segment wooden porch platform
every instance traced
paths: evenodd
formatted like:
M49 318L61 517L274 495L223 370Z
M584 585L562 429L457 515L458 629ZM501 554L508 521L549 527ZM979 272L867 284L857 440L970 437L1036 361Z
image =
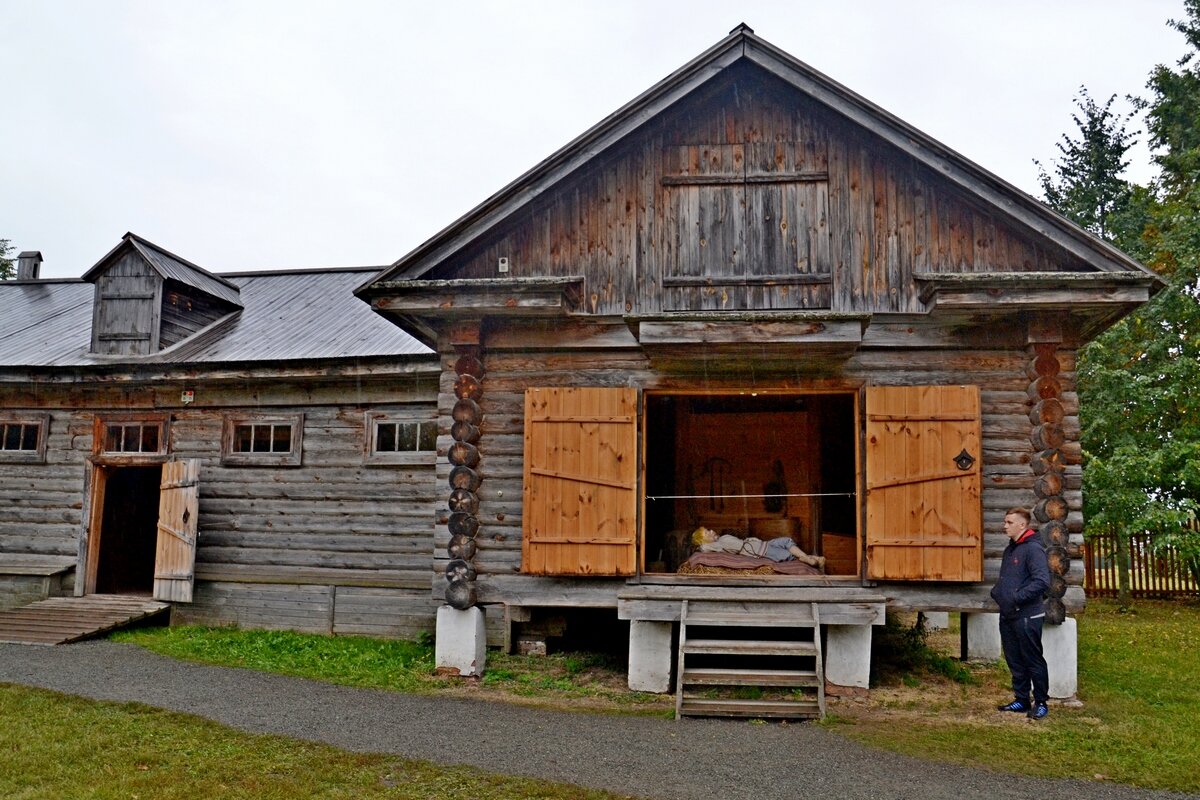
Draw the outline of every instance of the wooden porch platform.
M39 645L52 645L73 642L123 627L137 621L168 612L171 605L150 598L122 595L94 595L80 597L64 597L52 598L0 613L0 642Z

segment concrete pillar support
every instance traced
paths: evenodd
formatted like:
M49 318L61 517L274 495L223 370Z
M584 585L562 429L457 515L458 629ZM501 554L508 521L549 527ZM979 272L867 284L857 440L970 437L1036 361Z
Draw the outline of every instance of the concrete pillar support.
M964 658L969 661L996 661L1003 657L999 630L999 617L998 613L963 612L963 616Z
M1078 688L1077 671L1078 660L1077 647L1077 621L1073 618L1067 618L1059 625L1044 625L1042 638L1043 652L1048 665L1049 681L1049 696L1053 699L1071 699L1075 697Z
M943 611L922 611L920 614L924 620L925 629L929 631L941 630L945 630L949 628L949 612Z
M642 620L630 620L628 676L628 687L634 691L665 693L671 690L672 623Z
M442 605L437 613L435 640L435 667L440 668L453 668L462 676L477 676L483 674L486 660L486 636L484 612L478 605L462 610L456 609L448 605Z
M866 690L869 686L872 630L870 625L827 625L826 630L825 677L826 683L834 686Z

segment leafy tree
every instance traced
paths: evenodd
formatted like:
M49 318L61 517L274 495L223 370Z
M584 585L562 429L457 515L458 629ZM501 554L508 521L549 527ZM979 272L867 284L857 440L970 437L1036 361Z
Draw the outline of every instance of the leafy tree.
M1118 96L1114 94L1101 106L1090 97L1086 87L1081 87L1075 101L1078 112L1071 116L1078 130L1078 139L1064 134L1056 145L1061 157L1054 162L1054 173L1049 175L1040 162L1035 161L1039 169L1039 179L1047 204L1088 230L1111 241L1119 232L1113 228L1119 222L1127 227L1120 233L1129 233L1138 227L1135 220L1125 220L1134 200L1132 185L1121 177L1129 162L1127 152L1136 142L1136 134L1128 131L1127 126L1136 110L1121 117L1111 109Z
M1131 533L1145 531L1159 534L1157 541L1177 547L1193 566L1193 574L1200 580L1200 535L1185 528L1200 508L1200 397L1194 397L1200 375L1200 95L1200 0L1186 0L1187 20L1168 23L1183 34L1192 50L1172 68L1157 66L1148 79L1149 99L1135 101L1146 113L1148 130L1160 176L1150 187L1131 186L1121 178L1132 137L1125 129L1131 118L1112 114L1113 98L1100 107L1082 90L1076 101L1078 139L1064 135L1057 148L1062 155L1053 175L1042 174L1043 192L1051 206L1144 261L1166 279L1169 284L1145 305L1081 350L1078 368L1084 458L1084 506L1088 534L1109 533L1117 536L1124 569L1119 569L1122 605L1128 605L1128 540Z
M4 280L12 278L15 274L15 270L12 259L9 257L13 249L9 239L0 239L0 280Z

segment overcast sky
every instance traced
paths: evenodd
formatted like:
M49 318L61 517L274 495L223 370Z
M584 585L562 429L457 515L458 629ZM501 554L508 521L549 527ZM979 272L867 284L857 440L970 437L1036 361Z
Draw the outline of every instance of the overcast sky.
M0 0L0 234L18 249L44 252L43 277L79 277L130 230L214 271L386 264L396 260L614 110L746 22L764 38L1021 188L1037 195L1036 158L1049 162L1059 135L1071 127L1072 100L1081 84L1097 99L1140 92L1153 65L1174 62L1185 50L1183 38L1165 23L1184 14L1181 0L1004 0L941 2L716 1L494 2L250 2ZM1152 173L1141 151L1129 177L1143 181Z

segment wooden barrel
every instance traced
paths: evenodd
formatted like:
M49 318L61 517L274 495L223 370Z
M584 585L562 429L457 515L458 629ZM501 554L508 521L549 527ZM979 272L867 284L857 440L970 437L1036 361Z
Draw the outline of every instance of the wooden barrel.
M1039 451L1059 448L1065 443L1065 434L1062 424L1044 423L1034 427L1030 438L1035 450Z
M1030 465L1035 475L1042 475L1048 472L1056 472L1061 473L1065 467L1064 458L1062 452L1057 449L1052 449L1036 452L1030 459Z
M1061 424L1065 417L1065 410L1060 400L1056 398L1049 398L1036 403L1031 410L1029 416L1030 422L1035 425L1046 423Z
M453 512L464 512L468 514L474 515L478 512L479 504L479 500L477 494L463 489L454 489L451 493L448 502L449 509Z
M1046 472L1036 478L1034 484L1034 491L1038 498L1042 499L1061 495L1064 487L1064 481L1061 473L1053 472Z
M446 602L452 607L459 610L465 610L474 606L477 601L477 596L474 581L450 580L447 586L445 594Z
M448 459L451 464L457 466L465 466L473 468L479 464L480 458L479 452L475 445L465 442L454 442L449 448L447 452Z
M463 489L472 492L477 491L480 486L482 481L481 477L477 471L464 465L460 465L452 468L449 475L449 484L452 489Z
M450 535L473 537L477 534L480 525L478 520L473 514L463 511L451 513L447 525Z
M457 399L469 399L478 401L482 395L482 385L480 380L473 374L459 374L454 383L454 393Z
M1062 393L1062 386L1060 381L1056 377L1048 376L1043 376L1032 381L1028 390L1028 395L1031 401L1035 403L1040 402L1041 400L1060 397Z
M1039 531L1043 545L1047 547L1061 547L1065 549L1069 546L1069 533L1067 527L1062 521L1056 520L1052 520L1041 525Z
M474 444L478 443L481 433L480 428L473 424L466 422L454 422L451 427L450 432L452 439L469 443Z
M457 401L452 410L452 417L454 422L463 422L477 426L482 420L483 415L480 406L473 399L465 398Z
M455 363L454 368L457 375L470 375L476 378L482 378L484 375L484 368L482 363L478 357L470 352L459 357Z
M446 564L445 574L448 580L453 581L473 581L476 577L476 571L472 565L467 561L462 559L453 559Z
M449 555L453 559L469 561L475 557L478 547L476 540L471 538L452 536L447 549Z
M1043 350L1027 363L1026 370L1026 376L1031 380L1044 376L1052 377L1058 375L1061 368L1060 362L1051 350Z
M1045 605L1046 615L1045 620L1046 624L1059 625L1066 619L1066 613L1065 606L1061 598L1054 597L1047 599Z
M1061 576L1065 576L1068 572L1070 567L1070 559L1067 554L1066 549L1061 547L1051 546L1046 549L1047 563L1051 573Z

